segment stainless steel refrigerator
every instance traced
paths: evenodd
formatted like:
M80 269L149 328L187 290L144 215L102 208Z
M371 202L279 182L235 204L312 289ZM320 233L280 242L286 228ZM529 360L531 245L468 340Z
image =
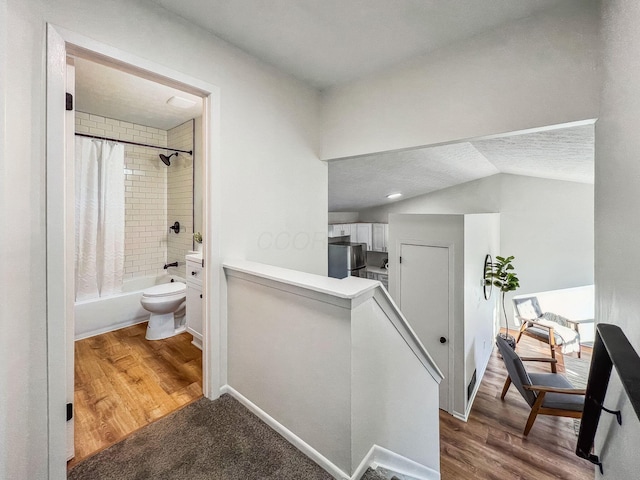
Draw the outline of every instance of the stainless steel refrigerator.
M335 278L344 278L348 276L361 276L360 273L364 273L366 265L364 244L344 242L333 243L328 245L328 268L329 276Z

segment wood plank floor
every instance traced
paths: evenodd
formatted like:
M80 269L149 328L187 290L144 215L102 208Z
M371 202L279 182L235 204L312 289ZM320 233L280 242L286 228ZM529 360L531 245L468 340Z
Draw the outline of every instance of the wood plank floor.
M573 419L547 416L538 416L531 431L526 438L522 433L531 409L513 386L501 402L500 397L506 375L504 364L494 349L467 423L457 419L440 410L441 459L441 480L462 480L493 479L498 480L521 479L537 480L556 479L586 480L594 478L594 466L589 462L578 457L574 454L577 440L573 427ZM517 346L517 352L522 356L549 356L549 351L542 343L524 336ZM527 369L531 371L549 372L549 368L539 367L533 362L527 362ZM558 372L564 372L564 366L559 358ZM589 349L581 356L586 360L590 359Z
M76 342L75 419L75 441L76 455L69 466L115 443L131 433L202 396L202 352L191 344L192 337L186 333L161 341L148 341L144 338L146 327L145 323ZM506 374L503 361L493 352L472 409L468 422L463 422L444 412L440 412L441 458L441 480L516 479L544 480L553 479L590 480L594 478L594 468L590 463L577 457L574 452L577 438L573 430L573 419L539 416L527 438L521 434L530 409L513 387L502 402L500 396ZM524 356L548 356L548 351L541 342L524 337L518 345L518 352ZM532 363L526 367L533 371L549 371ZM559 372L565 368L560 360ZM582 357L589 359L589 350Z
M202 352L191 343L192 335L185 333L163 340L149 341L144 338L147 322L78 341L75 345L75 457L68 465L71 466L89 455L115 443L134 431L201 397L202 393Z

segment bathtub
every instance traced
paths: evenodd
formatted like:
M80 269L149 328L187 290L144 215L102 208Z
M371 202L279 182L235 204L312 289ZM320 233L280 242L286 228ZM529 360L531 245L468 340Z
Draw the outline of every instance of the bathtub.
M75 328L74 332L75 340L82 339L147 321L150 315L140 304L142 293L146 288L157 284L168 283L172 280L186 282L183 278L177 276L164 274L157 277L143 277L131 279L124 282L121 293L107 297L81 301L75 303Z

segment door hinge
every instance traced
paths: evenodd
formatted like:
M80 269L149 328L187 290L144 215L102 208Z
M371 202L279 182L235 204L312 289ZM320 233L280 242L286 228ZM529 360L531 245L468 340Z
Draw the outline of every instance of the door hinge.
M73 96L72 94L67 92L66 95L66 110L68 111L72 111L73 109Z
M67 416L66 414L67 420L67 421L71 420L73 417L73 405L72 403L68 403L66 404L66 408Z
M402 258L400 255L399 259L399 263L402 263Z

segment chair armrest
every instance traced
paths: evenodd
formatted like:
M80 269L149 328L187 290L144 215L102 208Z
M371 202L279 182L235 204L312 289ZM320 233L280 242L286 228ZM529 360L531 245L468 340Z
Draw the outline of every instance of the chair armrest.
M579 323L568 319L566 320L569 325L569 327L576 331L578 334L579 336Z
M575 389L560 388L550 387L538 385L522 385L525 389L539 392L552 393L570 394L577 395L586 395L586 389Z
M553 358L541 357L520 357L521 360L526 361L546 362L549 363L557 363L557 359Z
M522 324L520 325L524 325L529 322L533 321L533 320L523 317L517 314L516 313L515 318Z
M547 325L539 323L537 320L531 319L526 320L526 321L534 325L538 328L548 329L547 330L551 333L555 327Z

